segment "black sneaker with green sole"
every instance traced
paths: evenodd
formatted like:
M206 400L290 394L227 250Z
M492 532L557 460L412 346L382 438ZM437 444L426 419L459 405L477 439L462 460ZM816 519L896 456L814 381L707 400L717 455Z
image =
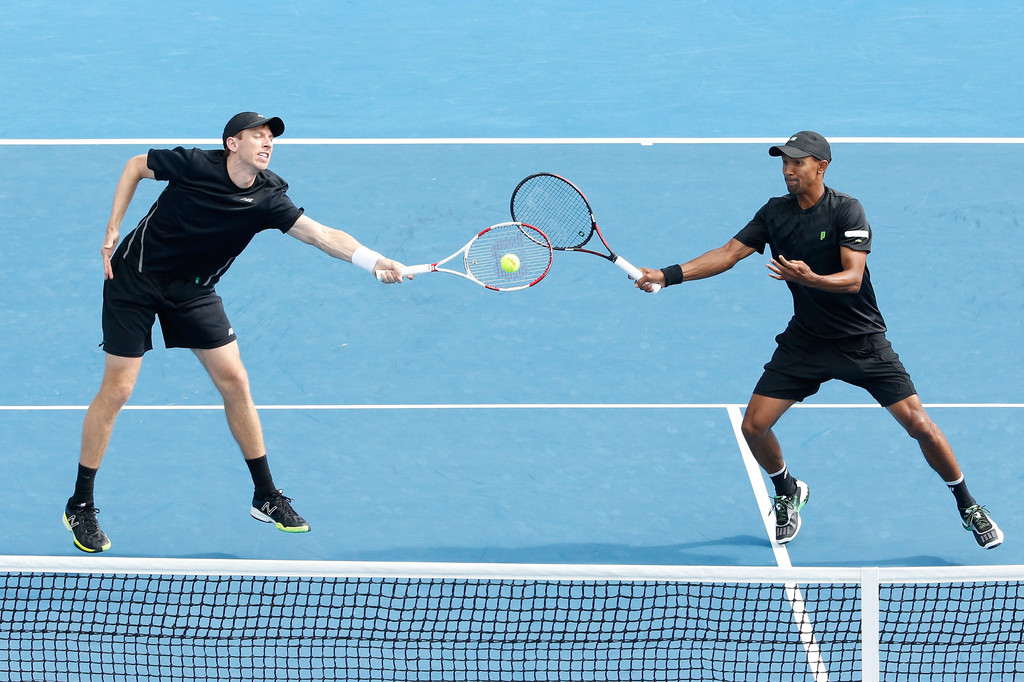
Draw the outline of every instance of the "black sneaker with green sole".
M310 528L308 524L290 505L291 499L283 495L282 490L278 490L266 497L254 496L250 512L253 518L266 523L273 523L277 529L287 532L294 533L308 532Z
M90 553L96 553L108 550L111 546L111 542L99 526L97 516L99 509L89 503L73 504L69 501L64 511L63 520L64 525L73 534L75 546L82 551Z

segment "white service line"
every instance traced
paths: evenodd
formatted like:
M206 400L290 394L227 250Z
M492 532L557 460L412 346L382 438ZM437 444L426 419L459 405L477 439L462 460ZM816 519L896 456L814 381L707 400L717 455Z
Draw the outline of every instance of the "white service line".
M275 140L275 144L292 145L599 145L603 144L652 146L661 144L682 145L750 144L775 144L785 141L785 137L593 137L509 138L487 137L457 138L440 137L408 138L298 138L285 136ZM218 138L7 138L0 140L0 146L92 146L115 145L163 146L210 145L218 147L223 143ZM1024 144L1024 137L837 137L828 138L831 144Z
M744 405L724 403L478 403L456 404L449 403L425 404L260 404L255 407L262 411L281 410L341 411L382 410L486 410L546 409L611 410L654 409L682 410L687 409L703 410L740 409ZM223 410L223 404L164 404L160 405L126 405L123 410L154 411L208 411ZM1024 409L1024 403L927 403L925 408L1014 409ZM0 411L85 411L89 405L0 405ZM877 403L825 404L801 404L793 405L793 409L881 409Z
M777 565L783 568L793 568L786 547L775 542L775 525L769 501L769 492L764 482L760 467L754 458L741 432L742 416L739 407L734 405L727 408L731 424L765 529L772 547ZM796 583L786 583L785 587L788 600L791 606L795 623L807 656L809 666L815 682L829 682L829 677L802 594Z

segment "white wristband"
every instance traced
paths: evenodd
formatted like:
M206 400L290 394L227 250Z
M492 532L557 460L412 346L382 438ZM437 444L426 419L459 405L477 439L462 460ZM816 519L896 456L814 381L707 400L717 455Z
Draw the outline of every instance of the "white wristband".
M351 263L371 273L378 260L382 258L382 255L364 246L359 246L352 255Z

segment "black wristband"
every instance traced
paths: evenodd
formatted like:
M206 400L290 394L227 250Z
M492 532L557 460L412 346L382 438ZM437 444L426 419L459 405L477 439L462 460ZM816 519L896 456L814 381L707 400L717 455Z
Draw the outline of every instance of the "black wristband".
M681 265L676 264L662 268L661 271L665 277L665 287L681 283L684 281L684 276Z

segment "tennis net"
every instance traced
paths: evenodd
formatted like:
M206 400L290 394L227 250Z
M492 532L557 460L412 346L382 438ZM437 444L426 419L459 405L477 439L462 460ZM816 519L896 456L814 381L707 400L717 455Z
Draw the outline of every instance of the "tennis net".
M35 557L0 557L3 596L0 617L0 674L13 681L316 680L809 680L1010 680L1024 671L1024 566L929 568L785 568L329 562Z

